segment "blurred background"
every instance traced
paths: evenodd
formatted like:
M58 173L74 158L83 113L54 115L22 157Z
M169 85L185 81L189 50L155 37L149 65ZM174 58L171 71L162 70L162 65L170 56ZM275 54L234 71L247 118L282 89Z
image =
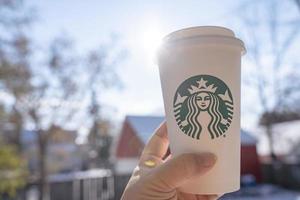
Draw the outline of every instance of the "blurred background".
M277 199L296 200L300 198L300 0L230 0L218 1L191 0L113 1L89 0L85 1L57 0L48 1L28 0L0 0L0 199L54 200L67 199L81 200L112 199L119 199L142 150L144 145L153 131L164 119L164 111L158 69L154 62L155 52L163 36L173 31L190 26L209 25L225 26L233 30L245 43L248 53L243 57L242 74L241 186L241 190L231 194L224 195L223 199Z

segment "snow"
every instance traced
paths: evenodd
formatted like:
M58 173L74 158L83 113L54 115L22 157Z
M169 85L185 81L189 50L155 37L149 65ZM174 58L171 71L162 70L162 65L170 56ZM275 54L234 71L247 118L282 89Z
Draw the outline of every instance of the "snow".
M139 159L135 158L120 158L115 161L115 170L116 174L121 175L127 175L132 173L134 169L138 164Z
M113 176L111 170L105 169L91 169L87 171L80 171L67 173L61 174L56 174L48 176L48 180L51 182L63 182L70 181L76 179L81 179L96 178L100 178Z
M237 192L227 194L221 197L220 200L300 200L300 193L295 191L292 191L281 188L277 186L266 184L261 184L263 185L259 185L250 187L246 187L242 188Z

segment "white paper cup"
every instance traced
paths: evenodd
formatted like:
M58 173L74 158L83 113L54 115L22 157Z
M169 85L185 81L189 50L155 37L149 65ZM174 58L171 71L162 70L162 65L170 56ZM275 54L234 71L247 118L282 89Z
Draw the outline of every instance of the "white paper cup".
M241 56L245 51L243 42L235 37L234 33L230 30L222 27L205 26L184 29L172 33L166 36L158 53L157 60L159 67L167 124L169 136L171 153L174 156L184 153L195 152L213 152L217 157L217 162L213 168L203 176L197 177L187 182L180 189L184 192L198 194L222 194L238 190L240 187L240 109L241 67Z

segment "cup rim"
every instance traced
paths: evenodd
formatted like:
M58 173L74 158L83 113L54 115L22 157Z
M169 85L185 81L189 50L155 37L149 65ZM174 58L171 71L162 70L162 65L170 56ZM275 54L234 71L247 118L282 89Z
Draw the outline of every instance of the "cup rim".
M197 26L193 27L189 27L178 30L170 33L163 38L162 42L163 46L165 44L176 43L180 41L194 40L195 42L199 41L207 43L213 43L214 40L218 41L218 43L225 43L228 45L240 46L241 48L241 53L243 56L246 52L246 50L244 42L235 36L234 32L230 29L225 27L219 26Z

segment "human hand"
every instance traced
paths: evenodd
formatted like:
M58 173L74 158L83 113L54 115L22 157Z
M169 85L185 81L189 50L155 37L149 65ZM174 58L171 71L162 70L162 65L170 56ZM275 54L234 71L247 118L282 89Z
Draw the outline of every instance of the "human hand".
M128 183L121 199L124 200L199 200L214 200L218 198L218 195L199 195L183 193L178 188L191 178L197 176L201 176L212 168L216 161L216 157L210 153L194 154L196 153L183 154L173 158L170 155L165 158L169 143L167 135L167 129L165 121L155 132L154 134L146 145L143 151L138 165L134 171Z

